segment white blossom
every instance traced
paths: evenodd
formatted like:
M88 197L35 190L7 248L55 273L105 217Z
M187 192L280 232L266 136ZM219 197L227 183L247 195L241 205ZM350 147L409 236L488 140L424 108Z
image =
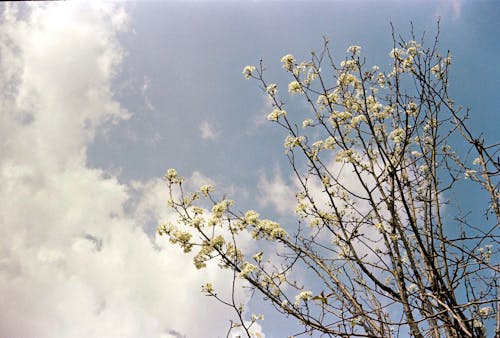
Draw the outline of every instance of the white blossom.
M355 60L345 60L340 63L341 67L352 71L358 69L358 62Z
M421 48L421 45L416 42L417 41L412 40L407 42L406 47L407 48L406 52L408 55L415 56L417 55Z
M327 96L323 95L319 95L317 99L316 104L320 106L320 109L325 109L323 108L329 104L329 102Z
M248 65L246 66L245 66L242 72L244 76L246 79L250 79L250 76L251 78L253 72L255 71L255 67L253 66Z
M419 171L423 173L428 173L429 171L429 167L426 165L422 165L419 167Z
M292 70L295 60L294 56L290 54L287 54L281 58L281 62L283 63L283 68L285 68L287 70Z
M207 282L206 284L202 285L202 292L204 292L210 294L214 293L215 290L212 284L213 283Z
M473 322L473 327L478 328L482 328L484 325L480 320L474 319Z
M302 92L303 91L301 86L299 82L297 81L293 81L288 85L288 89L289 93L294 94L298 94Z
M214 187L211 185L203 185L200 189L200 190L204 197L207 197L209 193L214 191Z
M254 224L257 222L259 215L258 213L253 210L249 210L245 213L244 218L245 222L249 224Z
M262 261L263 253L264 252L260 252L256 253L252 258L257 262L260 263Z
M361 50L361 47L357 45L354 45L350 46L347 50L348 53L351 53L355 55L359 55Z
M324 141L324 145L325 149L330 149L330 150L334 149L336 143L335 139L331 136L330 136Z
M389 137L395 141L396 143L400 143L404 141L406 136L406 134L405 130L401 128L398 128L394 130L389 134Z
M239 275L240 278L245 278L255 270L257 269L257 267L250 263L246 262L243 265L243 267L240 272Z
M214 216L218 218L222 216L223 213L227 210L230 205L233 205L233 201L229 200L222 200L222 201L216 204L212 207L212 212Z
M167 180L171 181L175 179L176 177L177 179L177 175L178 175L176 170L171 168L167 170L167 172L166 176Z
M397 48L393 48L389 54L390 57L393 58L397 59L401 59L403 52L402 50Z
M311 119L308 119L304 120L302 124L303 125L303 129L304 128L308 127L312 125L314 121Z
M383 88L385 87L386 80L384 75L383 73L379 73L377 76L377 82L380 87Z
M409 102L406 109L406 113L410 116L414 116L417 115L418 111L418 106L412 101L410 102Z
M467 179L474 176L477 171L475 170L466 169L464 174L464 178Z
M303 301L306 302L312 298L312 292L310 291L303 291L301 292L295 296L295 305L297 305L301 302Z
M360 115L353 117L351 120L351 126L354 127L358 126L361 122L367 122L366 116L364 115Z
M415 292L418 288L416 284L413 283L409 285L408 288L408 292L411 293Z
M272 83L274 84L270 84L266 87L266 91L269 95L274 96L277 92L277 84Z
M305 137L301 136L297 137L294 137L290 135L287 135L284 143L285 148L289 148L290 149L300 145L301 143L305 141Z
M350 84L354 84L358 81L356 77L353 74L349 73L341 73L338 77L337 81L337 85L341 86L342 87L348 86Z
M286 111L285 110L275 109L269 114L268 113L267 119L270 121L276 121L278 120L280 116L284 116L286 115Z
M484 317L486 317L493 313L493 309L491 307L487 306L483 307L481 307L478 312L479 316Z

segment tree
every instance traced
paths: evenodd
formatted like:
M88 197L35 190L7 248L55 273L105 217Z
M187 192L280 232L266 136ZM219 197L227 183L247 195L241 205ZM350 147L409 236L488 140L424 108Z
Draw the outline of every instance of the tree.
M166 174L170 195L169 206L178 214L178 222L159 225L158 231L188 252L195 250L194 263L200 269L215 259L221 268L233 271L233 289L242 285L261 296L280 313L299 320L302 330L296 334L348 337L481 337L499 335L497 275L500 267L491 261L498 252L500 214L498 183L498 144L487 146L483 137L475 137L467 124L469 110L456 107L448 92L449 73L452 62L452 54L440 55L438 47L438 33L428 48L423 38L417 39L412 29L410 40L394 35L389 71L367 66L359 46L350 46L343 62L336 63L326 40L320 53L311 53L311 60L299 62L290 53L281 59L283 68L291 77L287 92L303 99L309 107L309 116L292 116L288 114L277 84L267 81L262 60L258 67L248 66L243 69L244 78L256 80L272 101L273 107L267 118L287 132L284 144L297 189L296 223L283 225L263 218L255 211L237 212L232 201L224 196L217 198L211 185L191 193L184 192L184 179L172 168ZM485 207L482 220L470 220L462 209L464 185L478 187L489 202ZM261 318L255 315L246 321L244 309L233 296L226 299L218 295L212 284L206 283L203 292L234 308L241 323L231 325L241 326L250 338L252 325Z

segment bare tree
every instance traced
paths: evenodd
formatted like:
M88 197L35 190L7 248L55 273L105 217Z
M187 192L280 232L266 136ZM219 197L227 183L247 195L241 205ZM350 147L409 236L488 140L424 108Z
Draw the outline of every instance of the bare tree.
M500 213L498 183L498 144L486 146L483 136L475 137L467 124L469 111L457 107L449 96L448 83L452 57L449 52L443 55L438 50L438 33L428 48L424 46L424 37L417 39L412 29L410 40L394 35L390 66L386 71L368 66L359 46L350 46L343 61L335 61L326 39L321 53L312 53L310 61L298 62L290 53L282 58L282 66L291 78L287 92L303 99L309 107L309 116L293 116L287 113L279 85L266 81L264 65L244 67L243 74L248 79L255 79L273 102L273 109L266 118L287 132L285 147L296 189L296 223L283 225L264 219L255 211L237 212L231 200L215 197L212 186L205 186L193 193L185 193L182 178L171 168L166 175L171 198L168 205L178 214L178 223L161 225L157 230L188 252L195 250L194 263L200 269L214 259L222 269L233 270L233 289L243 286L260 295L280 313L299 320L301 329L295 335L309 334L337 337L473 337L500 336L498 313L498 265L492 261L498 251ZM249 319L234 294L227 299L218 294L210 282L202 287L205 293L234 308L240 321L231 327L239 326L251 337L253 324L262 318L254 315ZM486 203L481 219L468 217L465 189L479 188Z

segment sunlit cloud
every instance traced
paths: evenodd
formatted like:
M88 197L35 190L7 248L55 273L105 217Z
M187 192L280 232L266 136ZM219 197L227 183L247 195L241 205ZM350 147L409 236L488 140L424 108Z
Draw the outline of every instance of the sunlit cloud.
M199 130L203 139L213 141L217 139L220 134L213 125L213 124L207 121L203 121L199 127Z
M164 181L158 179L124 184L112 173L87 166L87 150L98 133L133 115L114 99L112 85L124 56L117 34L127 29L128 19L126 12L119 5L107 3L62 2L21 7L4 5L0 27L0 110L0 131L4 141L0 151L0 216L2 223L0 230L0 306L3 312L0 321L0 337L106 337L215 336L227 331L230 314L224 307L199 293L200 287L209 278L223 294L229 291L229 286L223 283L231 278L213 265L203 272L193 268L192 257L169 244L167 239L154 235L155 224L174 218L165 205L168 195Z
M456 20L460 18L461 16L462 8L464 4L464 0L439 0L437 3L437 7L434 14L436 18L441 17L446 17L448 16L452 18L450 19Z

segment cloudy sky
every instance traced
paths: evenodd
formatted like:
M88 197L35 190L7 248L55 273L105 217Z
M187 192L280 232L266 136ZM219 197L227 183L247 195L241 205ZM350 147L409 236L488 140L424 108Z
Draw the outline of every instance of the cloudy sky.
M162 178L167 168L174 167L195 186L210 181L237 201L242 209L254 207L270 218L284 218L289 209L280 202L288 198L290 174L282 148L282 133L264 119L270 107L254 81L246 81L241 74L243 66L264 60L270 77L281 83L287 81L278 61L284 54L292 53L300 59L308 57L310 51L321 47L323 35L329 37L333 51L341 58L350 44L360 44L369 64L385 65L392 45L390 22L402 33L408 33L411 20L417 32L435 33L437 17L441 17L441 44L444 52L449 48L454 56L451 89L458 104L471 107L471 126L491 139L498 134L500 68L497 63L500 52L499 29L500 3L495 1L433 1L238 1L72 2L41 4L0 4L0 309L0 336L17 338L74 337L225 337L232 312L198 292L201 285L209 279L227 291L227 276L213 268L197 272L189 257L154 234L157 224L172 217L166 206L166 187ZM255 309L270 316L261 326L266 338L290 335L284 321L274 321L269 310Z

